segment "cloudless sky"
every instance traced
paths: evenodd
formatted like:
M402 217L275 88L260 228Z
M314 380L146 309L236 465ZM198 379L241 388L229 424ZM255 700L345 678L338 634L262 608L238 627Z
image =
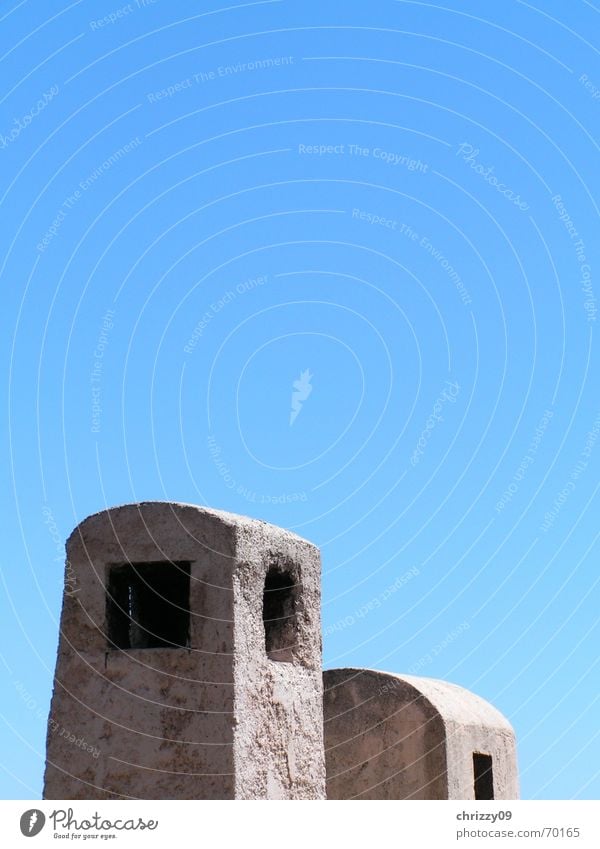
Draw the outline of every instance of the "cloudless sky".
M600 791L598 616L600 409L597 307L600 80L600 8L585 0L397 2L167 2L2 2L0 8L0 271L2 288L3 446L2 472L0 794L4 798L40 798L62 589L65 539L77 522L109 505L146 500L186 501L254 516L293 529L322 548L324 665L361 666L449 679L493 702L516 727L523 798L597 798Z

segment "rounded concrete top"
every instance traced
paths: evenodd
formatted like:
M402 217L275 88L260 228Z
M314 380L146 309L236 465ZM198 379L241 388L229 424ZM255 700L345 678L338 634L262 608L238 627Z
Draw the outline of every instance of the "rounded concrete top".
M398 674L369 669L349 668L330 669L324 672L326 690L329 676L333 686L346 682L354 677L358 684L362 676L362 685L379 694L393 694L395 690L400 698L402 693L398 689L398 682L405 684L417 695L423 696L445 721L455 722L464 725L483 725L496 728L514 735L513 728L504 715L488 702L465 688L437 679ZM367 685L365 679L370 679Z
M144 519L160 520L161 515L175 514L179 519L186 514L192 514L197 518L199 514L211 518L231 528L235 527L250 530L261 528L267 531L271 529L290 538L312 545L314 544L293 532L262 520L229 512L188 503L167 501L144 501L119 505L99 511L88 516L77 525L70 536L74 536L79 530L83 530L88 523L93 523L103 519L111 520L111 517L118 515L123 517L128 513L137 513Z

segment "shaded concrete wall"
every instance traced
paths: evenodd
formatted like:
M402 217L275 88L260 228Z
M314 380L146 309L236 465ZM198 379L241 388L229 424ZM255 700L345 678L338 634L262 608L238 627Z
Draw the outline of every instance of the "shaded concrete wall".
M413 686L402 681L392 681L384 674L368 670L338 669L324 672L324 721L327 776L327 799L445 799L446 781L446 753L444 724L437 711Z
M505 718L488 703L463 688L436 680L396 675L368 670L342 669L324 672L324 718L328 798L427 799L474 799L473 752L493 756L494 799L518 799L518 776L514 732Z
M44 799L118 798L213 799L283 796L302 798L324 795L324 757L321 743L321 775L314 755L315 777L308 781L304 775L269 780L267 764L274 764L276 776L287 774L298 728L298 751L305 751L304 742L322 708L322 683L313 669L320 651L317 616L303 620L317 626L317 637L311 634L308 665L285 664L266 660L261 606L265 563L282 555L307 559L306 575L318 588L310 609L318 602L319 566L317 550L295 536L262 523L229 514L179 504L149 503L120 507L89 517L75 530L67 544L67 578L48 738ZM107 640L106 582L111 564L186 561L190 563L190 647L116 650ZM264 753L250 780L243 779L244 758L249 756L241 742L253 736L242 731L259 725ZM294 705L278 716L268 698L277 696L277 683ZM94 746L97 756L69 738Z

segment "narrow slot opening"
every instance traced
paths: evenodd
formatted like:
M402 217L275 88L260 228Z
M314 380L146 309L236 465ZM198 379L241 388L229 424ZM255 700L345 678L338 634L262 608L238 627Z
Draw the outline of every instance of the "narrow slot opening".
M272 660L289 662L293 660L294 648L297 642L296 589L295 581L289 571L282 571L275 567L271 567L266 576L263 595L263 620L265 636L265 648L267 656Z
M494 800L493 774L493 765L492 756L480 753L473 753L474 783L474 794L476 800Z

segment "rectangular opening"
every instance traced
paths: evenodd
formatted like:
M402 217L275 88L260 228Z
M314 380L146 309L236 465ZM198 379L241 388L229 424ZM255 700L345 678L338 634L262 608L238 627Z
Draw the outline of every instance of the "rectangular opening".
M185 647L189 645L189 624L190 562L159 561L146 563L115 565L109 567L108 575L106 605L108 642L111 648L125 649Z
M476 800L494 800L493 774L493 767L492 756L480 753L473 753L474 781L474 796Z
M290 572L281 570L276 567L271 567L266 576L263 595L263 620L265 635L265 649L268 657L272 660L292 662L297 639L296 594L296 585L293 577Z

